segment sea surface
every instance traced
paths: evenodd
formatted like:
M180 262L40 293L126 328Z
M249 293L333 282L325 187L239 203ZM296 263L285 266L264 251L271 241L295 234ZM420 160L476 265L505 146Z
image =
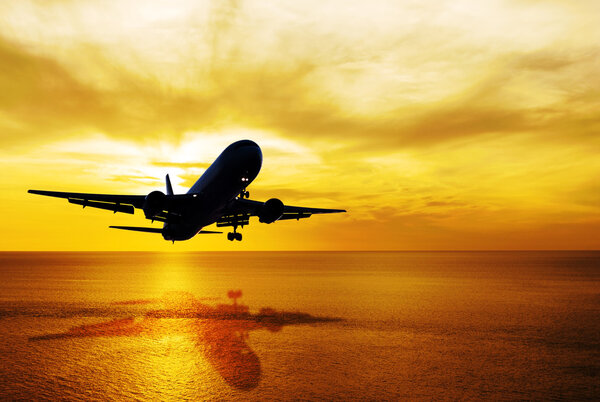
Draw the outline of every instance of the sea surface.
M265 399L342 400L458 400L575 400L600 398L600 252L216 252L204 253L0 253L0 399L127 400L261 400Z

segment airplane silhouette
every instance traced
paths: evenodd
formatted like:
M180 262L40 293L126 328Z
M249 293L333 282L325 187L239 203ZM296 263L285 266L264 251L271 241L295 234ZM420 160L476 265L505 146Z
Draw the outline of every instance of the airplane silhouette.
M203 234L223 232L202 230L206 226L216 223L216 227L232 227L234 231L227 234L228 241L242 240L242 235L236 228L248 225L251 216L257 216L260 222L269 224L281 220L309 218L312 214L334 213L347 212L342 209L330 209L312 208L284 205L282 201L274 197L264 202L250 200L247 187L258 176L262 163L262 153L260 148L255 142L248 140L240 140L229 145L185 194L174 194L168 173L166 177L166 194L160 191L153 191L146 195L121 195L62 192L39 190L28 190L28 193L68 199L69 203L118 212L133 214L135 208L142 209L147 220L164 222L163 228L122 226L109 226L110 228L142 232L159 233L168 241L181 241L190 239L199 233Z

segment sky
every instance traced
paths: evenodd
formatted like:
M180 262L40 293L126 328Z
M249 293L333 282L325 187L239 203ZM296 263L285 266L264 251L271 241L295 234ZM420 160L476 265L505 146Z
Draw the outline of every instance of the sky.
M597 0L413 1L39 1L0 1L0 206L3 211L0 250L145 250L168 251L241 250L423 250L600 249L600 4ZM61 200L27 194L27 189L142 195L164 187L164 175L170 173L176 192L185 192L229 143L246 137L260 144L264 158L261 173L248 189L252 199L278 198L290 205L348 209L348 213L264 225L253 219L241 242L228 242L223 235L203 235L173 245L158 235L111 230L108 225L149 226L139 209L134 216L81 208Z

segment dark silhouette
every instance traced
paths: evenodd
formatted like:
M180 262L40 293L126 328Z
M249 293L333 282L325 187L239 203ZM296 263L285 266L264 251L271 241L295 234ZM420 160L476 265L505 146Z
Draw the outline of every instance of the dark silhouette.
M339 318L317 317L306 313L278 311L271 308L262 308L256 315L250 312L248 306L237 303L237 299L243 294L241 290L229 290L228 295L235 304L219 304L215 306L204 304L198 299L187 293L172 293L160 301L163 308L147 311L139 321L133 317L119 318L95 324L74 327L65 332L31 337L30 341L86 337L135 336L158 336L171 331L188 333L194 338L196 344L211 365L229 385L241 390L250 390L258 385L261 375L260 359L246 343L250 331L262 329L277 332L286 325L341 321ZM191 318L184 326L166 326L159 321L166 318ZM158 303L151 300L133 300L114 303L120 305L140 305Z
M313 208L284 205L282 201L276 198L272 198L265 202L249 200L249 192L245 189L257 176L262 165L262 151L257 144L249 140L242 140L229 145L189 190L186 194L174 194L168 174L166 178L166 194L160 191L153 191L146 195L117 195L62 192L39 190L28 190L29 193L67 199L71 203L82 206L132 214L136 208L142 209L147 219L164 223L163 228L151 227L112 226L109 228L141 232L162 234L163 238L170 241L181 241L190 239L200 233L223 233L201 229L216 222L217 227L232 227L234 231L227 234L228 240L242 241L242 234L237 232L237 228L249 224L250 216L257 216L260 222L271 223L279 220L307 218L314 214L346 212L345 210Z
M235 291L231 290L229 290L228 293L228 297L231 299L233 299L233 304L236 305L237 305L237 299L241 297L242 295L242 291L240 290Z

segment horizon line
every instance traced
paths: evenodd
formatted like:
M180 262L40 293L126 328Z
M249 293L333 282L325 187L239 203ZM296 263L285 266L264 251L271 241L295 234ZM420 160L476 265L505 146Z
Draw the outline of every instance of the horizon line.
M307 252L330 252L334 253L355 252L362 252L366 253L375 252L544 252L599 252L600 249L400 249L398 250L187 250L175 251L153 250L0 250L0 253L160 253L164 254L179 253L251 253L255 252L259 253L270 252L296 252L300 253Z

